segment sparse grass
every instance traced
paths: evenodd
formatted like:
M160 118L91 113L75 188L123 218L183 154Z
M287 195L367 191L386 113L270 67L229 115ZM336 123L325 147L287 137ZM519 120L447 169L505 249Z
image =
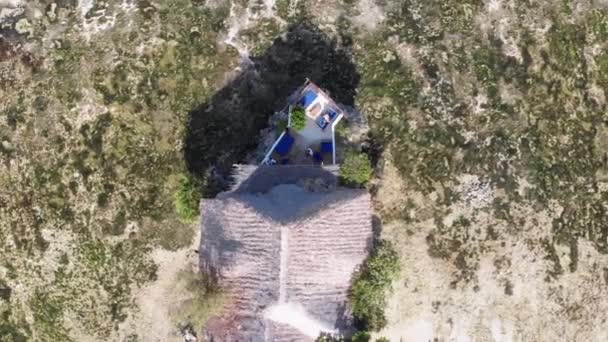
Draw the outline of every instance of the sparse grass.
M454 32L459 32L465 34L474 28L474 15L483 5L483 1L477 0L453 1L441 1L441 22L447 31Z
M32 305L17 305L8 318L0 307L0 338L52 341L62 341L63 328L62 314L70 315L91 340L114 340L120 324L134 308L133 291L155 278L155 266L148 254L156 246L174 250L190 243L194 230L180 222L174 211L174 183L168 179L183 168L183 155L175 146L179 140L188 111L211 95L216 83L231 66L234 56L219 53L214 43L228 13L228 5L211 9L186 1L173 1L156 4L140 0L141 12L119 13L119 20L85 46L79 32L68 27L79 26L72 10L75 2L71 1L57 3L67 26L59 39L52 38L47 45L35 45L47 39L40 36L34 37L36 65L45 65L36 71L19 64L13 73L21 78L10 88L3 88L7 101L0 103L0 139L11 151L1 148L0 157L5 162L16 156L24 161L19 171L1 162L0 219L0 244L8 247L0 250L0 259L12 283L24 284ZM49 247L58 248L70 256L69 261L53 269L53 262L45 252ZM74 239L65 244L53 239L67 234ZM162 46L152 47L151 40L171 42ZM34 289L43 289L46 296L34 296ZM147 48L137 56L133 53L139 45ZM125 229L131 225L138 228L127 235ZM56 277L39 277L43 273L51 272ZM44 231L52 232L50 240L43 236ZM117 9L112 2L107 2L112 11Z
M175 222L169 219L166 219L162 221L154 223L150 223L143 229L142 234L145 240L153 242L164 249L173 251L190 246L191 246L194 235L197 228L196 225L179 221Z
M240 35L247 39L253 47L250 52L252 56L258 56L264 53L271 45L274 39L280 34L279 30L279 26L277 22L273 19L265 19L260 22L255 28L250 29L241 31Z
M34 294L34 297L31 303L33 311L33 316L36 327L37 339L41 340L64 341L72 341L68 334L68 332L63 326L63 314L64 308L61 299L53 297L45 291L39 288Z
M565 75L574 74L580 70L581 66L584 61L583 48L585 44L586 38L585 30L575 24L569 23L556 18L551 29L548 34L550 56L555 59L555 68Z
M191 325L197 333L203 329L208 319L220 310L223 304L223 295L220 289L206 280L204 275L190 270L185 270L178 273L176 288L181 288L185 297L180 294L181 298L174 311L170 313L176 325L184 326Z
M539 241L541 246L544 250L546 254L545 259L546 260L552 263L552 267L547 270L547 274L545 278L546 281L550 281L558 278L563 273L563 269L556 251L554 244L546 239L541 239L543 240Z
M586 22L589 30L593 37L596 42L606 42L608 39L608 11L598 9L594 9L587 15L589 16Z
M595 59L599 70L598 71L598 83L603 87L605 91L608 91L608 53L604 51L602 53L598 55Z

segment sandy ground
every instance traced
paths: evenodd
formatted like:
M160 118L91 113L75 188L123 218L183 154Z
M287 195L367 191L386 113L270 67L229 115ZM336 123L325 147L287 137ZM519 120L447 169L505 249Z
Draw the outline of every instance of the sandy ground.
M360 15L353 17L353 23L365 29L366 31L371 32L375 31L379 24L385 19L385 15L381 8L377 5L375 1L371 0L362 0L357 3L357 9Z
M391 164L387 161L380 181L375 205L378 211L387 214L401 210L408 197L417 205L410 216L418 220L414 223L396 221L383 225L383 237L393 241L398 246L402 265L402 274L394 286L386 313L390 324L377 335L404 342L439 341L471 342L476 341L608 341L608 284L603 275L608 269L608 256L600 254L589 241L581 238L578 245L578 268L573 272L569 271L570 253L568 246L555 244L556 253L564 273L551 280L547 275L554 265L539 241L552 238L552 219L564 210L556 204L547 210L539 211L512 203L511 212L515 217L524 219L525 223L515 230L505 222L494 218L490 211L492 200L504 195L471 175L464 175L453 188L461 198L450 206L450 212L443 217L443 224L449 227L461 215L472 220L471 233L475 238L461 248L474 253L466 259L470 266L476 264L471 282L462 281L452 284L459 272L453 255L447 259L430 257L427 237L435 227L435 221L430 214L433 201L438 195L423 196L412 191L399 178ZM499 238L488 238L487 228L491 224Z
M426 233L423 229L411 237L393 237L398 240L407 239L401 246L403 275L396 285L387 309L390 325L378 335L386 337L393 341L413 342L434 340L466 342L473 341L606 341L608 329L605 313L608 308L608 295L600 275L581 277L593 273L594 260L605 261L605 256L598 255L590 244L581 243L581 254L589 256L579 263L579 272L565 274L555 282L548 282L544 280L548 266L540 253L531 249L521 241L511 240L504 250L486 254L480 258L477 289L467 287L454 289L450 287L453 271L453 266L443 260L430 258L426 250ZM498 271L494 265L501 255L510 255L510 266ZM513 291L512 295L506 294L504 285L507 280L512 284ZM396 225L386 229L393 232L404 228Z
M123 331L135 331L141 341L183 342L183 338L178 332L170 314L173 310L177 310L177 305L186 294L176 290L177 276L180 271L191 269L196 272L198 271L198 255L194 251L198 249L200 238L200 230L196 229L196 233L192 240L191 246L175 251L168 251L160 248L153 251L152 256L154 262L158 265L157 280L144 287L135 293L136 303L139 309L137 313L123 324L132 326L128 329L119 329Z

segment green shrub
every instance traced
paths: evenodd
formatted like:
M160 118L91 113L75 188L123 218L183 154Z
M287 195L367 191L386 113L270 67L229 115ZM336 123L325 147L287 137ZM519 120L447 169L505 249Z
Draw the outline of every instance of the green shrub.
M371 337L369 333L365 331L359 331L352 336L352 342L369 342L371 341Z
M333 334L325 332L321 332L315 341L316 342L344 342L345 340L343 336L339 334Z
M175 209L181 220L186 223L190 223L194 221L198 215L199 209L199 205L201 194L199 183L191 177L186 176L182 176L179 182L178 188L175 194L174 201Z
M387 304L386 297L391 288L393 282L399 274L400 270L399 258L392 244L387 241L379 241L370 256L359 272L355 276L349 297L351 307L354 316L357 320L366 330L373 331L378 331L386 325L386 319L384 311Z
M291 119L290 125L293 130L299 131L303 129L306 125L306 117L304 108L303 108L299 106L292 109L290 117Z
M340 166L340 180L342 184L349 186L360 187L366 184L370 179L372 172L372 168L369 160L365 154L353 152L347 153L343 162Z

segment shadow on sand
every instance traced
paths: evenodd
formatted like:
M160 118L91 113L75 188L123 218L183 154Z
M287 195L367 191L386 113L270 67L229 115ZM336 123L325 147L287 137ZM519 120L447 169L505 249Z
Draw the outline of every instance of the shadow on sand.
M267 127L269 116L284 107L286 99L308 78L329 92L336 102L350 106L354 104L355 92L359 82L359 77L348 50L341 47L317 27L309 22L301 22L290 26L263 54L251 58L253 63L205 103L192 110L189 114L184 153L187 166L190 173L199 179L205 180L204 197L212 197L229 186L229 176L233 165L242 162L246 154L258 145L260 130Z

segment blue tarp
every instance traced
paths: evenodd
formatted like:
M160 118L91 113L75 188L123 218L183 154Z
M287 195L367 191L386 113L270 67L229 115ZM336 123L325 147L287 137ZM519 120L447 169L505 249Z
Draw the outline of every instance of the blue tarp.
M283 136L273 151L282 156L286 155L290 150L294 142L294 138L290 135L286 133Z
M320 152L323 153L333 153L333 143L331 142L321 142L320 148Z
M300 101L299 100L299 105L300 105L306 109L310 104L314 102L314 101L317 97L317 94L312 90L307 90L304 94Z

